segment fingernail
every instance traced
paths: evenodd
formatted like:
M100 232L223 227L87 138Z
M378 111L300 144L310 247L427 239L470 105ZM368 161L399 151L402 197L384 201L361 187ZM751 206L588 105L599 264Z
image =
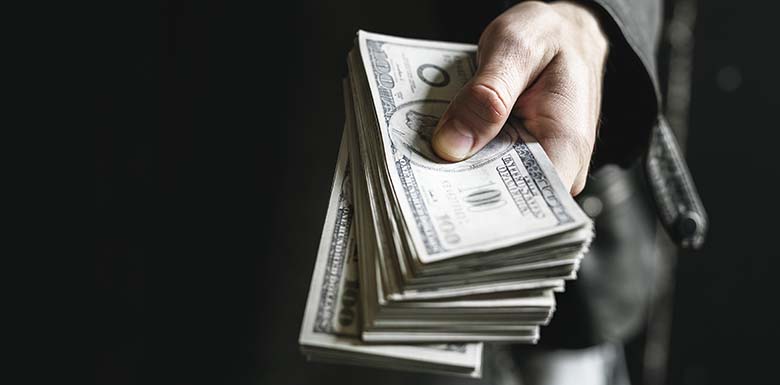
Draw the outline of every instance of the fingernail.
M433 142L435 149L441 154L447 155L446 159L458 161L463 160L470 152L474 142L474 139L467 127L461 123L456 119L450 119L443 124L436 133Z

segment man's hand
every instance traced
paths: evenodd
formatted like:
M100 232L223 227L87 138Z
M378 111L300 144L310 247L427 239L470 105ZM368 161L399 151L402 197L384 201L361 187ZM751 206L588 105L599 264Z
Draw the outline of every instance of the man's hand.
M537 2L523 2L511 8L494 20L485 30L480 39L478 53L478 70L473 78L458 94L440 120L433 137L433 148L440 157L450 161L462 160L476 153L498 134L508 118L513 115L522 119L526 128L541 144L554 164L563 181L573 195L577 195L584 187L595 140L600 108L604 65L608 49L607 39L593 13L583 6L568 2L543 3Z

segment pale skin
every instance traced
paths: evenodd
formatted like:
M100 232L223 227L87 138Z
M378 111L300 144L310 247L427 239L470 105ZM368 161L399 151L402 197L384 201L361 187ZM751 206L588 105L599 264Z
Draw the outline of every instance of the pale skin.
M458 94L440 120L432 140L433 148L439 156L448 161L459 161L469 157L478 151L497 135L510 115L521 119L527 129L541 144L552 161L565 185L573 195L579 194L584 188L597 131L601 102L604 67L608 51L608 41L594 13L580 4L562 1L547 4L533 1L518 4L497 17L483 32L480 38L477 58L478 64L477 72Z

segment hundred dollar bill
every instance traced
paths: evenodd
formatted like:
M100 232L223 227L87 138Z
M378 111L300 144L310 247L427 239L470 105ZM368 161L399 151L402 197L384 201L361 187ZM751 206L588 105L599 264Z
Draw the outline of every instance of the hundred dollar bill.
M323 229L301 329L299 340L302 350L309 358L326 362L348 363L391 368L454 374L476 377L481 376L482 344L396 345L364 344L360 338L360 314L358 261L354 236L352 190L349 172L346 141L344 137L341 144L327 213Z
M400 210L402 237L409 236L413 263L428 264L466 255L472 255L511 247L532 240L572 231L590 225L590 221L570 196L538 142L526 132L519 121L512 119L486 147L470 158L458 163L449 163L439 158L433 151L430 143L434 128L451 100L474 74L476 46L399 38L360 31L357 40L360 57L357 68L349 68L352 78L358 88L367 83L366 96L357 91L355 95L365 101L369 94L378 128L376 133L367 132L363 126L363 135L378 135L382 172L378 174L388 178L394 210ZM401 272L406 276L403 258L399 258ZM358 105L359 115L366 111Z

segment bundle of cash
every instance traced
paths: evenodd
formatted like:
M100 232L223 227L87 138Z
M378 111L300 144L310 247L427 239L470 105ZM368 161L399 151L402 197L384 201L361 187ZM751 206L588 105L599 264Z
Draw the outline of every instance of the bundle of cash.
M342 138L326 219L324 224L300 335L301 350L310 360L337 363L348 363L379 367L454 374L476 377L481 376L482 343L438 344L368 344L361 340L361 307L358 271L359 262L355 232L355 210L350 171L345 138Z
M348 58L349 76L344 85L346 120L331 198L306 308L300 341L303 351L314 360L342 362L479 376L483 340L534 343L540 338L539 327L549 322L555 307L554 291L563 291L565 279L573 279L593 236L593 224L567 192L540 144L523 127L521 121L511 118L496 138L475 155L458 163L445 162L434 153L430 141L437 122L460 88L472 77L476 68L476 46L399 38L360 31Z

